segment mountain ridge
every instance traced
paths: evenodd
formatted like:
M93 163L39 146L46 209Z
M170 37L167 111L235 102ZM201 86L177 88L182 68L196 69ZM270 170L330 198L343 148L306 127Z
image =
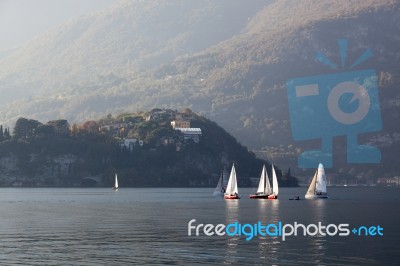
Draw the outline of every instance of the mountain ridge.
M4 101L0 113L3 121L11 121L26 113L33 113L33 118L46 117L64 117L73 121L81 121L123 111L135 111L141 109L150 109L156 106L178 108L187 106L215 120L248 146L270 156L280 156L281 162L293 166L300 151L310 146L318 146L318 142L300 143L292 141L285 83L287 79L315 75L331 74L331 70L322 66L315 59L316 52L324 52L332 61L340 62L337 40L345 38L349 41L348 62L353 61L369 47L375 56L356 69L373 68L377 70L379 81L384 130L376 134L364 134L362 141L384 146L383 137L387 135L395 142L394 146L384 151L384 155L393 153L398 144L394 135L400 130L389 122L396 119L397 104L400 98L395 89L399 81L396 67L398 60L399 4L395 1L308 1L296 2L280 0L275 2L261 1L254 5L252 17L241 16L246 21L234 34L197 51L175 53L177 57L149 66L144 70L132 64L118 64L114 69L112 61L103 62L98 72L83 71L78 63L76 68L70 66L67 71L76 71L86 79L78 81L51 80L63 74L61 70L48 79L44 76L35 77L29 82L41 90L24 99L14 102ZM354 166L341 162L339 166L349 173L355 167L360 174L371 168L378 173L384 173L383 166L387 164ZM14 84L2 75L0 79L0 92L12 87L20 88L20 96L25 93L22 80ZM50 85L58 89L42 88L40 84ZM96 68L96 62L91 64L83 66ZM170 38L171 42L185 40ZM244 2L237 2L239 8ZM156 47L154 56L158 56ZM142 58L151 58L150 54ZM398 171L394 167L390 172Z

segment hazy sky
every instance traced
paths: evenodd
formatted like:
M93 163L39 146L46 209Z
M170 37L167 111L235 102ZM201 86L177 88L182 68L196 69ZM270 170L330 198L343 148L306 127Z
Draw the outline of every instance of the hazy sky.
M18 46L51 28L61 24L65 21L75 18L88 13L92 13L110 6L118 0L0 0L0 51L6 49Z

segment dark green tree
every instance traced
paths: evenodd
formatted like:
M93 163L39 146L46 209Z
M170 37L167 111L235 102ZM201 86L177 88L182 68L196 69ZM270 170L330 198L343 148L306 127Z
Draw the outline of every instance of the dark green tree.
M0 127L0 142L4 140L3 126L1 124Z
M36 133L38 126L42 125L39 121L31 119L21 118L19 118L16 122L14 129L14 137L17 139L28 139L33 137L36 136Z
M55 130L54 126L47 124L43 125L39 125L36 132L37 136L48 137L54 136L55 134Z
M59 119L61 120L55 120L47 122L47 124L53 126L54 130L55 133L60 136L64 136L69 135L70 129L69 130L69 125L68 121L64 119Z
M11 137L9 128L5 128L7 129L4 129L4 133L3 134L4 140L9 140Z

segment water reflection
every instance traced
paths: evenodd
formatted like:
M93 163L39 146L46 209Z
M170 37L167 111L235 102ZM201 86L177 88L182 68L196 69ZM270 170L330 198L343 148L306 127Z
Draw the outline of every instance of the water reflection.
M238 262L238 247L239 236L236 236L232 237L227 237L226 246L226 254L224 260L224 264L237 264ZM239 220L239 200L225 200L226 204L226 220L225 224L227 225L234 222L238 222Z
M260 221L276 222L280 220L279 209L279 200L258 199L257 202L258 217Z
M318 221L324 222L326 219L325 214L325 210L327 203L327 199L315 199L317 200L312 200L312 202L311 202L313 206L312 206L313 216L317 222Z
M258 242L258 257L261 264L263 263L270 262L268 263L278 262L278 254L280 242L276 237L258 235L255 240ZM272 223L277 223L280 221L279 208L279 200L257 199L258 216L258 220L264 225Z
M280 221L281 220L280 216L279 207L279 200L270 200L270 210L271 208L270 222L272 222L276 223Z
M238 221L239 211L239 200L225 200L226 204L226 220L227 224L229 223Z
M310 248L311 252L312 251L314 263L319 264L323 263L323 259L326 254L326 242L328 236L324 236L318 233L317 235L313 236L308 236ZM312 207L312 211L314 219L314 224L318 225L319 221L324 226L326 226L326 214L325 212L327 203L327 199L319 199L311 201Z
M270 214L269 209L269 204L268 200L263 199L259 199L255 201L257 201L257 205L258 215L259 221L266 221Z

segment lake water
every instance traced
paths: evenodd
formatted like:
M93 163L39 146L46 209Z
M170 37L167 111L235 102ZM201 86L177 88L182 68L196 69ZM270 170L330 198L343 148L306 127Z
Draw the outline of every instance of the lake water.
M189 189L163 189L123 188L116 192L110 189L6 188L0 189L0 264L9 265L101 265L164 264L176 265L207 264L256 264L296 265L305 264L340 265L344 264L361 265L395 265L400 263L400 207L400 187L328 187L329 200L308 200L292 201L288 199L298 195L304 198L305 188L280 188L280 199L276 201L247 199L253 189L239 189L243 199L230 201L212 197L213 188ZM301 223L306 225L320 222L325 225L347 223L350 229L357 226L383 226L383 236L357 236L352 233L348 236L290 236L283 242L281 237L257 236L247 242L244 236L188 236L188 221L196 219L194 225L203 224L255 223L260 221L264 224L281 222L285 224Z

